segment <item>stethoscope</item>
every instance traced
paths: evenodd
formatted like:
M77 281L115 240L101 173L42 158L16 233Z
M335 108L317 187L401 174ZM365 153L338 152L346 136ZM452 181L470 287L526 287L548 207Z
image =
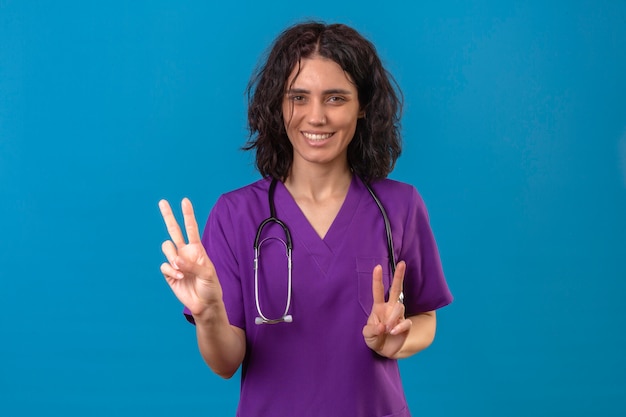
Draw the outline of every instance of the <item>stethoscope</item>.
M289 323L293 321L293 317L289 312L291 303L292 287L292 238L288 227L283 221L277 218L275 209L274 198L275 190L277 183L277 179L272 179L268 193L270 216L262 222L258 226L254 244L254 276L255 298L256 307L258 315L255 319L255 324L275 324L284 322ZM261 246L268 240L278 240L283 243L286 252L288 271L288 280L286 302L285 309L281 317L272 319L264 315L261 309L259 299L259 283L258 274ZM395 276L396 262L393 246L393 242L390 223L386 212L380 200L367 182L362 181L377 205L382 215L384 221L386 236L388 253L392 276ZM271 223L277 224L283 229L285 237L284 241L276 237L270 237L260 240L260 237L264 228ZM403 302L403 295L401 292L399 302Z

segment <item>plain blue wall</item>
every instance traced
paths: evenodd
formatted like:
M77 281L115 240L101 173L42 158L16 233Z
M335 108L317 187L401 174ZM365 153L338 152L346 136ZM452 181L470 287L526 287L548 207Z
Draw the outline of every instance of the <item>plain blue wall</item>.
M260 54L283 27L308 17L350 23L372 40L405 92L406 102L404 124L405 150L392 177L416 185L426 200L455 303L440 312L438 338L430 350L402 362L407 393L414 416L622 416L626 414L626 155L626 3L622 1L465 1L365 3L361 1L274 2L128 1L0 1L0 416L233 415L238 395L238 380L222 381L205 367L196 350L193 328L182 320L179 304L159 274L160 242L167 237L156 206L160 198L192 197L202 224L218 194L257 179L250 156L238 150L246 139L244 88Z

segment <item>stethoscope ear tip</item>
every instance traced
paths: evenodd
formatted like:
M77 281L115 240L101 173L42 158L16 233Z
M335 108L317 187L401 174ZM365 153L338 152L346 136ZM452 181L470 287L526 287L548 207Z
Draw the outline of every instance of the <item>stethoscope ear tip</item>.
M284 319L283 317L284 322L291 323L293 320L292 315L286 315L285 317L284 315Z

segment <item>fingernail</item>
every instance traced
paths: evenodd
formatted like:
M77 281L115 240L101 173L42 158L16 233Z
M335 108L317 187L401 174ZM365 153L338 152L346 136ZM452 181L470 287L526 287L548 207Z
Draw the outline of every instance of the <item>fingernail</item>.
M180 279L184 278L184 274L181 272L177 272L176 274L176 278Z

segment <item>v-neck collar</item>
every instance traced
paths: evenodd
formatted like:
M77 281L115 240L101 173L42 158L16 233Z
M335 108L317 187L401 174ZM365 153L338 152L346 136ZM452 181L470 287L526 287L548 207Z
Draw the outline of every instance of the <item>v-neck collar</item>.
M283 220L289 228L293 238L294 251L299 250L306 250L315 260L322 272L326 273L346 235L349 227L352 222L362 194L359 189L363 187L356 175L353 175L347 194L341 207L323 239L317 233L282 182L278 182L275 194L276 216Z

